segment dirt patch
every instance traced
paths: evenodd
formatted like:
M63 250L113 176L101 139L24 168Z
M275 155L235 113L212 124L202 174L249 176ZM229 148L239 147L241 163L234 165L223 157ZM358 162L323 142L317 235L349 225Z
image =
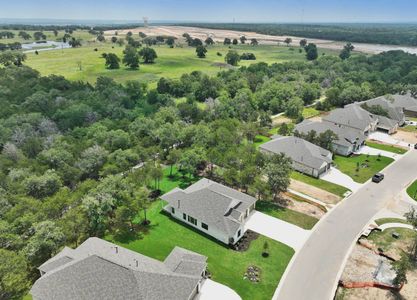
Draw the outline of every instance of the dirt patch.
M274 201L277 205L308 215L316 218L319 219L324 216L325 212L317 206L307 202L301 201L299 201L291 197L291 195L287 193L283 193L277 200Z
M395 272L391 268L391 261L384 257L377 254L373 251L360 245L355 245L355 246L350 256L340 279L343 282L349 283L362 282L379 282L383 284L391 285L392 281L395 277Z
M342 198L334 194L328 192L319 188L309 185L303 182L292 179L291 180L290 189L294 190L314 198L328 204L337 204Z
M398 133L393 134L392 137L398 140L406 142L406 143L415 144L417 143L417 133L413 132L402 131L400 128L397 132Z
M404 285L399 293L377 288L367 288L347 289L339 288L336 298L338 300L380 300L384 299L391 300L417 300L417 270L415 270L407 273L408 283Z
M292 119L289 118L283 115L279 115L281 116L272 117L272 122L273 126L280 125L284 123L288 123L286 124L292 123Z

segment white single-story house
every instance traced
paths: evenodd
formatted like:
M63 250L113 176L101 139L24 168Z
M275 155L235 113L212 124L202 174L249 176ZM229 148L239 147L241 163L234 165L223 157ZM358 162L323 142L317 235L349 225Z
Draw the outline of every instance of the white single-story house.
M345 156L348 156L359 150L364 144L366 140L366 136L359 131L343 125L336 125L332 123L326 122L315 122L308 120L304 120L304 121L296 125L294 131L296 136L297 133L306 135L313 131L318 135L325 132L329 130L337 135L337 139L333 141L332 146L334 153Z
M330 169L332 162L332 153L327 150L298 137L292 136L283 136L275 135L272 140L259 146L261 151L268 154L274 153L275 154L283 153L284 154L292 159L292 164L294 169L300 172L317 178L321 175L325 173Z
M163 209L173 217L224 243L233 245L242 238L245 228L245 222L255 209L256 199L253 197L220 184L205 178L204 178L185 189L176 188L162 196L161 199L169 203Z
M126 299L153 300L167 299L174 300L180 299L185 300L196 299L206 274L207 257L176 246L163 262L137 253L101 239L92 237L88 239L77 248L73 249L66 247L60 252L40 266L41 277L36 281L30 291L33 300L85 300L98 299L103 300Z

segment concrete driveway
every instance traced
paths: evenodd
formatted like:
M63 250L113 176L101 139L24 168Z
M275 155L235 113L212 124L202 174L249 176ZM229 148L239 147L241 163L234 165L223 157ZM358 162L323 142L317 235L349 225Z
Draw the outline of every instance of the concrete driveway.
M359 151L355 152L356 154L375 155L379 155L379 154L383 156L392 158L395 160L399 159L402 155L403 154L397 154L392 152L381 150L367 146L363 146Z
M241 298L235 291L228 287L222 284L221 284L209 279L206 279L203 284L197 298L195 299L202 300L213 300L217 299L232 300L241 300Z
M263 213L255 211L248 219L245 225L245 229L249 229L263 235L292 247L296 251L300 249L310 234L310 230L305 230L299 227Z
M394 138L388 134L380 132L374 132L369 135L369 139L377 140L378 141L389 144L396 145L404 147L409 147L409 144L403 141L398 140Z
M377 213L395 199L407 185L417 178L417 151L410 151L384 170L385 180L379 184L368 182L359 190L327 213L313 229L312 233L300 251L294 257L280 282L273 299L284 300L326 300L333 299L337 284L346 261L351 250L363 229Z
M356 182L349 176L343 173L339 170L334 167L330 167L332 168L325 174L320 177L320 179L333 183L343 186L349 189L353 192L357 191L362 185L361 184Z

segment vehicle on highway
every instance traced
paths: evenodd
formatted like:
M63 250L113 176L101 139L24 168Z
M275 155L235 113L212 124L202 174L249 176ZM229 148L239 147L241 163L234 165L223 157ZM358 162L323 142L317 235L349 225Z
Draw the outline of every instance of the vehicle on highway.
M384 178L384 174L380 173L375 174L372 178L372 181L376 183L377 183L381 182Z
M417 149L417 144L415 144L414 147L414 149Z

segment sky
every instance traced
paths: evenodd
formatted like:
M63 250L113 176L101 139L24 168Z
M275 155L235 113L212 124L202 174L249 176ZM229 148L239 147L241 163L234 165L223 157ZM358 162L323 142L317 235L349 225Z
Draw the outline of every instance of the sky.
M142 21L143 16L149 17L150 21L179 21L222 22L268 22L281 23L290 22L294 23L319 22L417 22L417 0L228 0L107 0L69 0L65 1L59 0L0 0L0 19L6 18L53 19L98 20L115 20Z

